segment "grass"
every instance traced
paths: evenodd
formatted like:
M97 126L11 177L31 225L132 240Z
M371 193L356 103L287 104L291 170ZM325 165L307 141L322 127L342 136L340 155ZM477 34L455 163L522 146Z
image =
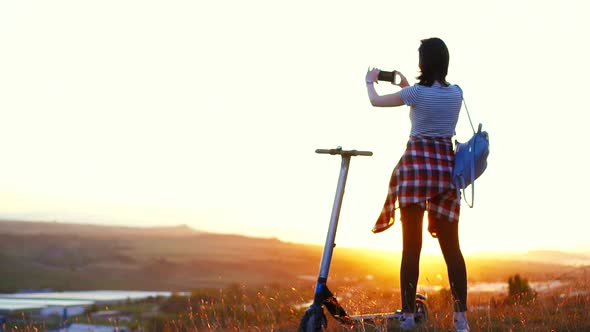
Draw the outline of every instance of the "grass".
M522 303L505 301L506 296L502 294L479 293L470 295L470 304L469 321L473 331L590 331L590 289L586 279L565 288L541 294L534 300ZM296 310L289 304L300 303L303 298L297 290L281 290L269 288L259 291L254 295L243 288L236 293L219 294L218 298L207 301L202 300L175 320L167 323L170 331L296 331L304 310ZM352 314L395 310L399 299L398 293L375 290L338 289L342 305ZM430 316L428 321L419 327L417 331L452 331L452 304L448 289L429 295L428 306ZM374 326L360 325L356 331L397 331L397 323L389 324L389 329L384 322ZM334 319L329 319L327 331L344 331Z
M313 290L292 288L275 285L253 288L243 285L235 284L229 287L220 289L202 289L193 291L190 298L177 296L157 301L161 314L149 317L143 315L137 310L141 305L130 303L130 312L135 311L136 320L131 325L138 331L205 332L216 331L272 331L277 332L296 331L306 307L296 309L295 304L302 304L308 301ZM541 292L535 299L527 302L506 301L506 294L490 293L474 293L469 296L469 309L468 318L472 331L590 331L590 286L588 278L581 278L562 288ZM394 311L400 302L399 292L395 290L360 288L349 285L342 285L334 289L336 295L349 314ZM420 325L417 331L452 331L452 304L448 288L428 295L428 302L429 317L428 321ZM23 316L23 323L14 326L6 325L4 331L45 331L44 323L29 321ZM374 325L362 324L352 331L397 331L397 322L389 323L382 322ZM328 318L328 331L345 331L334 319ZM116 326L117 322L112 321L104 323ZM77 321L89 323L87 319L82 318ZM117 308L125 312L125 306Z

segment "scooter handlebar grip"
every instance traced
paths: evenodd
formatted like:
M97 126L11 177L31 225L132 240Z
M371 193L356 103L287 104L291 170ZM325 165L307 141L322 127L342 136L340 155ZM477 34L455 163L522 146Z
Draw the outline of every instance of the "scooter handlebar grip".
M374 154L370 151L361 151L353 150L349 152L351 152L351 155L356 156L371 156Z
M316 149L316 151L315 152L319 154L330 154L335 155L333 154L338 154L338 151L342 152L340 151L342 150L334 149Z

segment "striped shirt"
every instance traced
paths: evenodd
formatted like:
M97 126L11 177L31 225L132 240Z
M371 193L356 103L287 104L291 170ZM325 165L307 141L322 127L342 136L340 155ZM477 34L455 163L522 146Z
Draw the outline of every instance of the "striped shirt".
M411 107L410 111L411 129L410 137L444 137L449 138L454 136L462 101L462 90L456 85L445 86L437 82L430 87L417 84L405 88L400 91L401 96L405 104Z

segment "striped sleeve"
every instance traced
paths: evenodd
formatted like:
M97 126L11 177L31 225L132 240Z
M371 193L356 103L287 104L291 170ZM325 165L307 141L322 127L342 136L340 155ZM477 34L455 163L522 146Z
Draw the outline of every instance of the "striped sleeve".
M402 99L406 105L410 106L414 106L416 103L418 99L420 86L417 84L414 85L409 87L403 88L400 92Z

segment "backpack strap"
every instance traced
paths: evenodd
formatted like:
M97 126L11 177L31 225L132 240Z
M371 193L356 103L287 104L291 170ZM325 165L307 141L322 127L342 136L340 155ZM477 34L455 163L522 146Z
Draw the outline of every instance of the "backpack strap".
M471 204L468 202L465 193L465 188L463 188L463 196L466 203L470 208L473 208L474 204L474 186L475 180L474 178L472 182L471 180L471 188L472 186L471 195L472 197ZM471 175L475 177L475 158L471 158ZM475 153L475 141L474 139L472 148L471 149L472 152Z
M471 183L472 190L471 191L472 200L471 198L471 204L468 202L466 197L464 185L466 181L465 180L462 175L460 178L455 180L455 183L457 195L457 200L460 201L461 199L461 190L463 193L463 197L467 205L471 208L473 208L474 204L474 185L475 181L474 179ZM474 158L472 158L471 165L471 175L475 174L475 162ZM474 151L474 148L472 148L472 151ZM464 188L462 189L459 188Z
M468 119L472 129L473 133L475 134L476 132L473 125L468 109L463 95L463 91L460 86L456 84L456 85L459 89L460 90L462 99L463 105L465 105L465 109L467 113Z
M463 95L463 91L459 85L456 85L461 92L462 101L465 106L465 110L466 110L469 122L473 131L474 135L476 134L467 106ZM471 197L472 195L471 205L467 200L465 193L465 188L462 189L463 193L463 197L465 201L470 208L473 208L474 204L474 187L475 179L471 182L472 192ZM471 172L472 176L475 176L475 158L471 158ZM461 187L457 186L457 197L460 202L461 189L458 189L464 186L461 183ZM481 123L477 131L481 132ZM471 151L475 151L475 146L471 147ZM464 183L466 179L461 178L462 182ZM472 143L475 144L475 141Z

